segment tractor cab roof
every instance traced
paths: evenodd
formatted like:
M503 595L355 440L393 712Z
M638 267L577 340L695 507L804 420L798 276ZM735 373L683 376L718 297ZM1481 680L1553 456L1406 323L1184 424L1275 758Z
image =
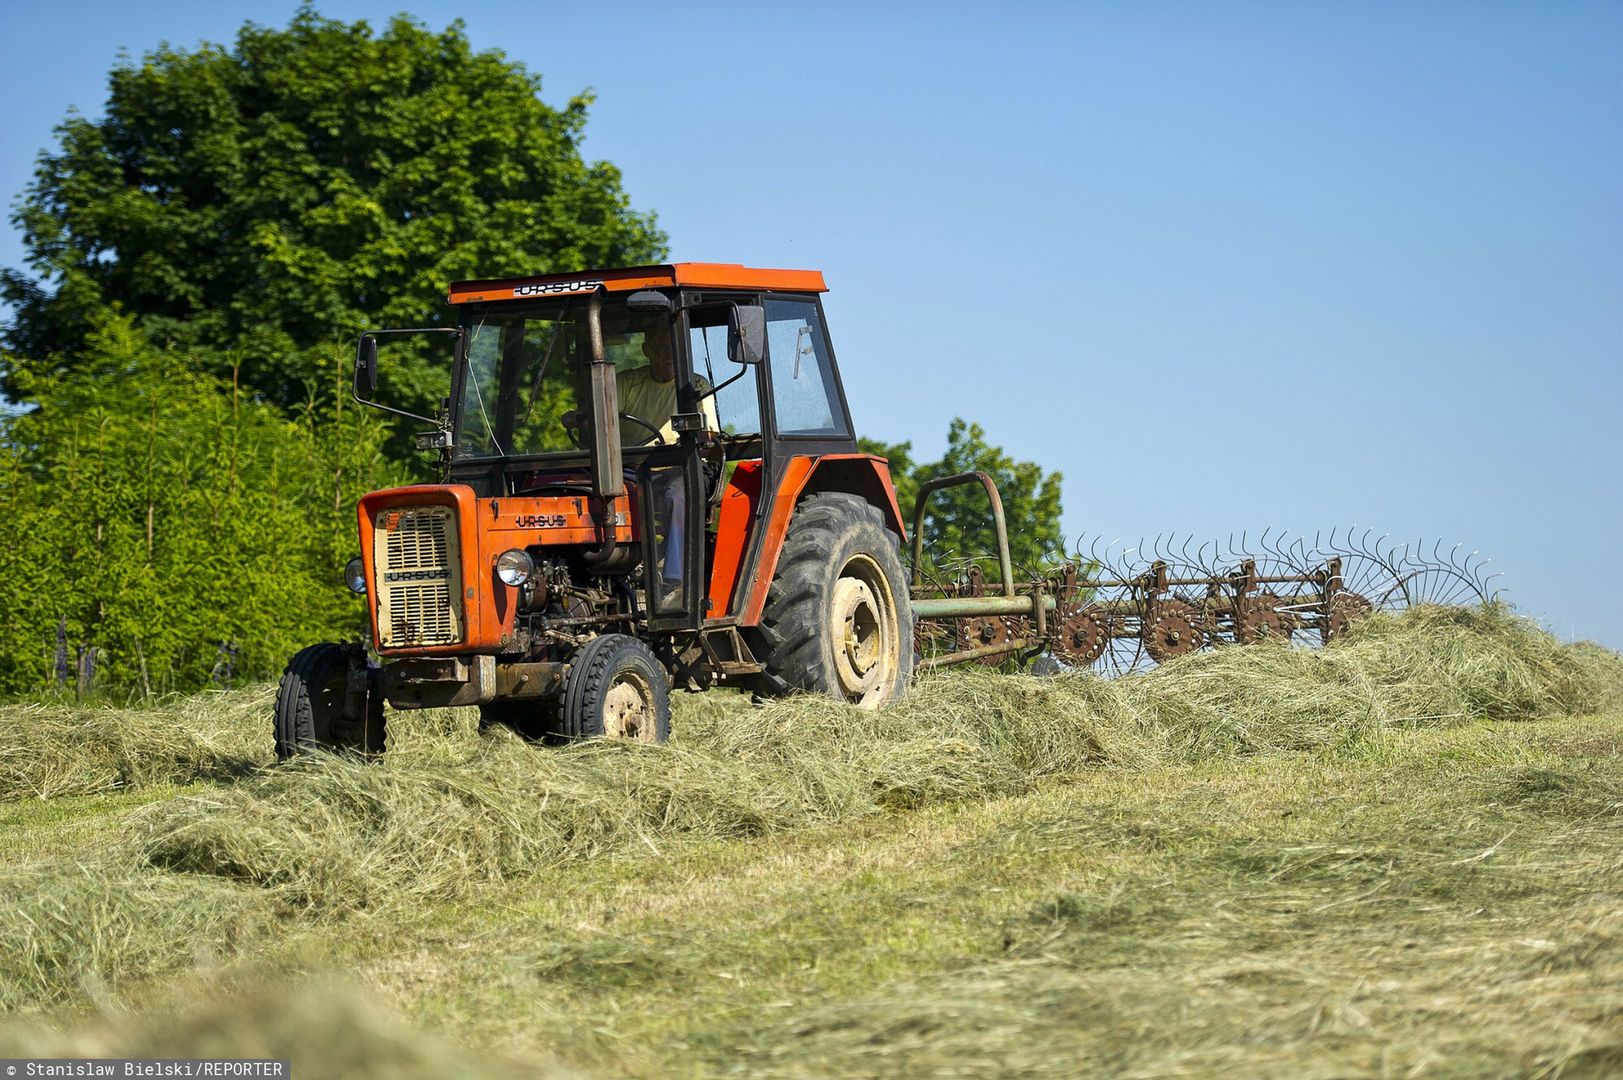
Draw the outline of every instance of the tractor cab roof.
M827 292L821 271L753 268L735 264L686 262L671 264L456 282L450 286L449 301L453 304L524 299L549 296L591 293L600 287L612 292L685 286L708 288L811 292Z

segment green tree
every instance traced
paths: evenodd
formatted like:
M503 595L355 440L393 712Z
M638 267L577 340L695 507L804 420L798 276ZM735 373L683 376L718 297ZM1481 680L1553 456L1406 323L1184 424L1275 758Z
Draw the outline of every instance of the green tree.
M28 268L0 271L0 295L15 308L4 346L51 371L66 371L94 353L86 344L109 310L125 312L148 340L221 378L237 370L244 386L288 409L328 383L333 352L365 327L430 325L444 321L446 285L456 279L658 261L666 243L652 216L632 210L615 166L583 160L580 149L590 98L582 94L556 110L539 100L540 78L498 51L474 52L459 22L438 33L402 15L382 30L326 19L304 6L285 29L245 24L231 48L205 44L191 52L167 47L113 67L105 116L99 121L71 115L58 129L59 147L41 156L34 179L12 217L24 237ZM392 365L389 390L420 412L432 412L444 387L444 360L424 345L415 363ZM31 396L6 365L3 390L16 401Z
M985 471L996 483L1004 506L1011 558L1017 568L1037 568L1064 547L1060 525L1062 473L1045 471L1036 463L1016 461L1000 448L988 443L982 426L957 418L949 425L947 450L938 462L915 463L911 443L887 444L869 439L860 440L861 450L888 458L903 514L911 516L919 487L932 479L966 472ZM996 566L996 538L986 494L978 484L940 490L932 496L923 522L927 559L938 565L949 565L961 559L976 559L992 577Z

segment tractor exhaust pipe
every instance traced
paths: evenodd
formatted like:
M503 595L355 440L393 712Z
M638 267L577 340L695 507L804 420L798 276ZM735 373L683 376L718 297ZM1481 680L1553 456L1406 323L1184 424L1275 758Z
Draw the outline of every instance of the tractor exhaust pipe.
M590 462L593 492L591 499L592 512L604 538L602 546L584 557L589 565L602 567L613 555L617 544L612 502L625 494L622 456L618 420L617 382L614 366L607 361L602 328L603 287L599 286L588 299L587 324L590 356L589 379L592 404Z

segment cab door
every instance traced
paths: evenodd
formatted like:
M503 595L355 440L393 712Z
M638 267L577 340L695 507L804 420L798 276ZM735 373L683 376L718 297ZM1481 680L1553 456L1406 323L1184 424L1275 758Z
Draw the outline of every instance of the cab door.
M738 365L729 354L729 319L735 303L753 303L753 295L684 293L676 324L677 430L675 444L653 447L640 462L636 472L644 526L645 582L651 630L689 629L725 613L714 609L709 587L715 540L710 522L732 461L761 457L762 403L758 366Z
M763 365L743 365L729 354L729 318L733 304L758 304L759 296L753 294L689 292L683 299L689 305L681 331L686 353L684 360L694 394L692 410L702 415L706 429L701 468L706 495L702 526L702 618L715 619L730 616L735 583L747 572L745 568L761 532L760 523L767 510L766 500L756 498L741 515L736 506L721 509L738 467L746 463L756 484L772 464L765 445L765 407Z

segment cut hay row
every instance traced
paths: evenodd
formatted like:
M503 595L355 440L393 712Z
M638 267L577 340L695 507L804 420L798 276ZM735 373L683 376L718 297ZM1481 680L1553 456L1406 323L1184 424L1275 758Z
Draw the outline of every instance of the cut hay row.
M488 740L458 762L431 762L424 747L383 768L325 759L182 800L143 820L136 841L146 862L169 870L220 876L275 890L290 904L327 911L449 897L486 881L543 872L562 863L606 853L654 850L667 838L723 839L833 822L885 809L1020 794L1039 779L1103 764L1124 765L1226 754L1308 750L1357 742L1385 728L1592 712L1623 684L1623 659L1571 648L1500 612L1469 614L1440 609L1377 622L1347 647L1326 650L1236 649L1194 657L1138 678L1107 681L1089 676L1018 680L989 674L940 678L888 711L872 713L803 698L756 710L707 713L665 748L600 742L544 754L514 739Z
M1098 765L1134 766L1228 755L1357 748L1393 728L1587 713L1623 700L1623 658L1592 647L1565 646L1502 610L1436 610L1373 620L1346 643L1321 652L1247 647L1193 656L1147 674L1108 682L1086 674L1039 680L973 673L931 679L896 708L875 715L808 698L751 710L702 700L686 711L670 745L590 744L550 753L507 738L473 739L465 718L425 717L428 726L404 727L387 762L369 766L332 758L303 762L156 807L136 817L131 836L93 865L35 867L0 884L17 901L0 912L0 1003L11 1007L81 997L87 977L110 984L177 967L202 924L210 947L231 950L260 939L271 912L295 926L361 911L405 910L602 855L654 855L677 843L760 835L935 803L1021 794L1046 777L1073 775Z
M1359 821L1356 797L1323 796L1336 810L1316 825L1324 839L1250 834L1232 819L1201 822L1198 799L1166 804L1164 818L1120 820L1108 808L1011 825L988 838L1000 860L1051 860L1054 851L1140 852L1149 865L1141 876L1094 873L1081 875L1000 925L1001 954L779 1011L742 1011L706 1032L708 1070L764 1077L1071 1076L1082 1061L1092 1073L1137 1076L1612 1076L1622 1062L1623 952L1618 934L1623 876L1614 845L1623 798L1615 764L1600 773L1569 765L1551 771L1477 760L1489 783L1448 785L1446 767L1403 766L1434 780L1441 796L1410 788L1407 801ZM709 942L642 943L602 937L590 940L588 957L628 965L641 958L700 971L722 954L719 930ZM612 975L568 969L559 957L587 951L570 941L546 957L552 967L607 999Z
M201 694L158 705L125 707L78 707L62 704L0 704L0 800L42 799L239 776L272 759L265 725L275 690L259 687L247 690Z
M444 1062L442 1035L468 1045L458 1076L497 1070L490 1047L523 1054L525 1075L554 1075L552 1054L568 1060L572 1075L814 1077L977 1075L1051 1077L1090 1072L1137 1076L1610 1076L1623 1058L1623 940L1617 936L1623 880L1614 838L1623 803L1623 714L1578 721L1398 733L1375 753L1321 753L1094 772L1085 785L1053 783L1018 798L953 804L832 829L682 849L669 859L585 866L558 880L487 891L467 905L434 905L427 923L352 919L342 948L325 957L300 949L142 994L138 1015L58 1018L59 1030L0 1029L0 1056L131 1045L146 1053L291 1056L300 1077L381 1075L348 1050L352 1041L407 1076ZM281 972L314 966L355 972L347 987L284 981ZM363 1004L380 998L410 1016L414 1032Z
M1591 645L1564 645L1498 606L1479 610L1430 608L1371 621L1354 639L1327 650L1229 649L1194 655L1146 674L1107 683L1081 675L1063 677L1036 695L1024 681L957 671L925 682L892 715L891 729L917 736L922 721L953 733L1016 743L1041 735L1042 718L1008 727L1004 720L1028 707L1048 708L1057 729L1074 719L1090 726L1101 740L1088 759L1125 764L1173 756L1317 747L1393 724L1528 718L1546 714L1595 711L1618 682L1615 654ZM0 704L0 802L242 777L272 762L268 716L273 687L200 695L157 706L79 708L63 704ZM804 701L778 705L745 719L719 695L676 698L679 744L730 753L742 742L773 740L780 729L818 723L804 714L815 707L823 724L868 726L842 709ZM394 760L463 762L473 711L397 714L391 722ZM1064 731L1062 767L1077 764L1075 731ZM993 715L994 725L963 722L971 714ZM713 723L719 713L733 716L726 726Z

